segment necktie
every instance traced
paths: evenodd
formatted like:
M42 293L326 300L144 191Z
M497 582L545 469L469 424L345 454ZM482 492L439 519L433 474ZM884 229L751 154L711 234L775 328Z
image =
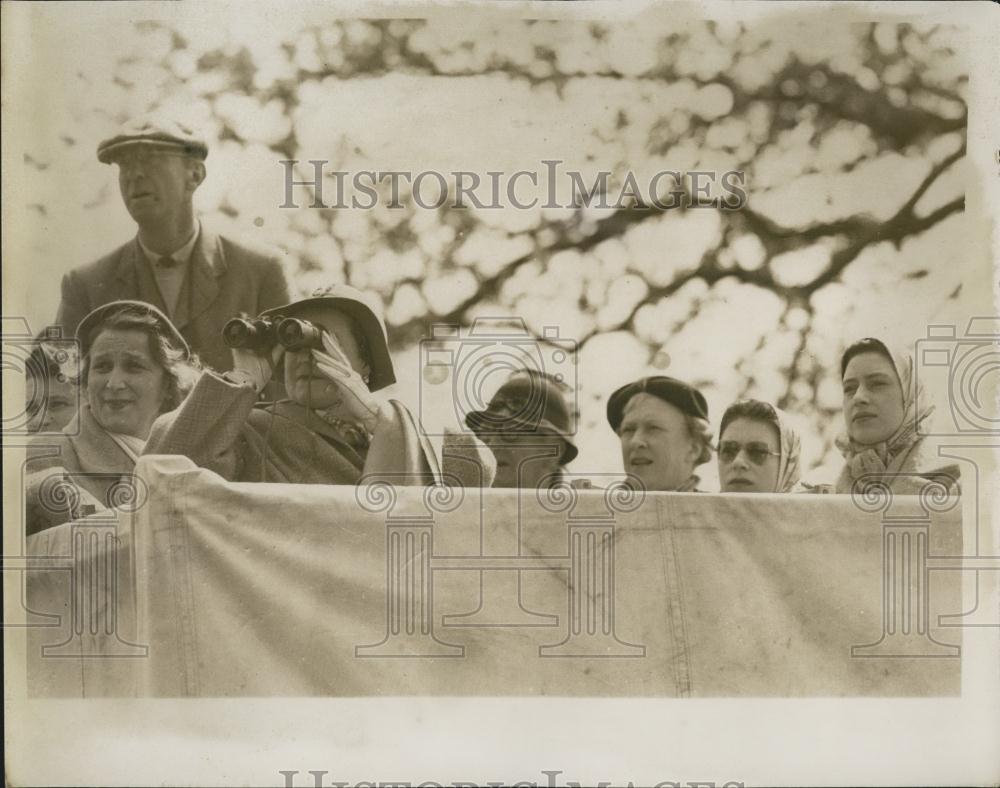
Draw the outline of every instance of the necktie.
M178 261L177 261L169 255L161 257L157 263L157 267L164 270L172 270L178 265Z

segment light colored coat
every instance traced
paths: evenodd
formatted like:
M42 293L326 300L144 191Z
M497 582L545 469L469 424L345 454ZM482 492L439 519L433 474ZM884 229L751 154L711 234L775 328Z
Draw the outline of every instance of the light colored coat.
M29 534L66 522L88 513L87 506L103 509L113 505L117 496L128 496L135 462L96 420L88 403L83 403L78 414L60 435L36 435L29 444L25 482L27 529Z

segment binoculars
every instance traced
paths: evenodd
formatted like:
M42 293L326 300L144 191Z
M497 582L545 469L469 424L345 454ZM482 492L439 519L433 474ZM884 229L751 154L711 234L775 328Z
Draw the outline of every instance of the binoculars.
M290 351L308 348L323 349L322 341L323 327L306 320L278 316L274 318L234 318L227 322L223 330L223 340L228 347L261 351L268 350L276 344L280 344Z

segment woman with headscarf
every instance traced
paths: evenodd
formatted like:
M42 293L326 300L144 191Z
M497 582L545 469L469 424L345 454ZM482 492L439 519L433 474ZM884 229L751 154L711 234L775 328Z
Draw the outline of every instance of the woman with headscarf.
M104 508L114 506L116 495L129 495L122 485L130 483L132 472L157 416L176 407L197 378L199 366L183 337L164 314L151 305L136 301L117 301L102 306L88 314L79 324L76 335L82 361L81 384L87 396L76 417L56 436L38 436L29 447L27 469L27 531L33 533L87 513L87 507Z
M794 490L799 481L800 442L797 433L790 425L786 414L767 403L752 398L734 402L724 413L721 424L718 451L718 471L722 493L743 492L788 493Z
M957 465L945 465L940 458L934 456L920 429L934 409L925 402L923 388L914 374L913 358L910 354L893 353L879 339L865 338L850 345L843 353L840 366L843 391L843 414L846 430L835 442L845 458L845 464L831 491L838 493L851 493L857 480L886 483L894 493L917 494L932 480L954 493L959 492L959 471Z
M408 410L396 400L381 401L372 394L395 382L385 328L377 307L362 292L345 285L336 285L306 299L263 312L258 318L269 321L275 333L256 349L233 348L234 370L223 375L206 372L181 407L156 422L144 454L180 454L232 481L331 484L355 484L372 474L405 474L398 483L417 483L439 477L438 462ZM286 319L297 319L312 339L285 349L276 332ZM258 395L275 374L281 375L289 398L271 403L258 403Z

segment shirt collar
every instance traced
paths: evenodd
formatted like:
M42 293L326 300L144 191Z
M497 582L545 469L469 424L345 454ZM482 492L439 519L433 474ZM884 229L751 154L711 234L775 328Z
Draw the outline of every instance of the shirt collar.
M200 235L200 221L196 220L194 232L187 242L178 249L172 252L168 255L155 253L146 247L137 235L137 239L140 246L149 261L154 265L164 258L169 256L175 261L180 264L186 264L192 255L193 249Z

